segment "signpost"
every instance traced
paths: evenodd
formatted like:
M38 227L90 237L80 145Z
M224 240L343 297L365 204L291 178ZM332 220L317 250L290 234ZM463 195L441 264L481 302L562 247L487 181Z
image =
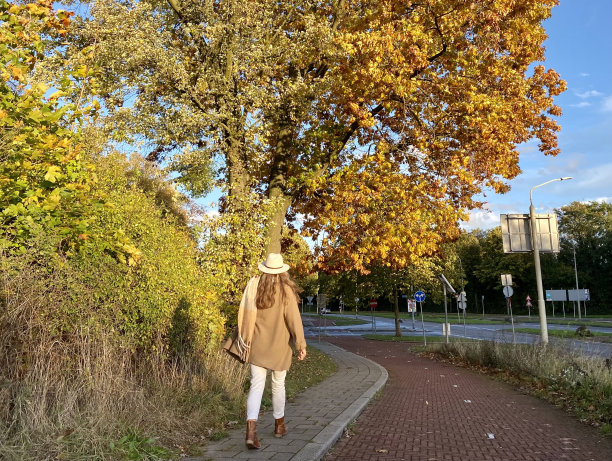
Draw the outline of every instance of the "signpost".
M530 319L530 310L532 306L532 298L528 295L527 294L526 301L526 306L528 309L528 313Z
M565 317L564 303L567 299L566 290L562 290L546 290L545 294L546 298L546 301L550 301L552 305L552 313L553 317L555 316L554 305L554 301L562 301L563 316Z
M506 299L508 310L511 320L512 326L513 344L516 343L514 323L513 319L511 303L511 298L513 294L513 288L509 285L505 285L503 288L503 292ZM512 283L511 276L508 274L503 274L502 277L502 283Z
M457 299L458 308L462 310L463 317L464 331L464 337L466 337L466 316L467 300L465 291L462 291L459 295Z
M456 292L450 283L443 274L439 274L437 277L441 282L443 286L444 299L445 315L445 322L443 328L443 333L445 336L445 342L447 343L449 342L450 328L450 324L448 321L447 298L447 289L451 295L456 295Z
M414 297L415 301L419 303L420 305L421 316L422 324L422 328L424 344L426 347L426 338L424 325L423 310L423 303L426 298L426 296L424 292L419 290L420 291L415 292Z
M375 299L371 299L369 303L369 304L371 310L372 320L372 328L375 335L376 332L376 323L374 313L374 309L376 309L377 305L377 300Z
M416 305L416 301L413 299L407 299L407 302L408 312L411 313L412 321L412 329L415 330L415 319Z
M586 318L586 301L590 301L590 293L589 289L573 289L568 291L569 301L578 301L579 316L579 320L581 318L580 311L580 301L584 301L584 315Z
M540 259L540 252L556 253L560 251L558 227L555 214L536 214L532 199L532 190L554 181L572 179L568 177L563 177L546 182L530 188L530 205L529 214L500 214L503 246L504 253L510 253L533 252L536 280L541 339L543 344L548 344L548 330L546 320L546 313L541 274Z

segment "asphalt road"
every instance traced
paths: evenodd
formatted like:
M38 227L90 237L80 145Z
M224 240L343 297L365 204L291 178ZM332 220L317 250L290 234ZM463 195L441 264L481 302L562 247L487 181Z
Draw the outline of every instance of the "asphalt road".
M530 344L539 342L539 335L518 332L512 333L512 324L502 323L494 323L490 324L480 324L452 325L450 336L454 337L479 340L487 340L510 343L514 342ZM374 317L374 324L371 316L357 315L358 319L368 322L362 325L338 326L333 325L332 319L327 326L326 317L322 316L321 326L306 327L311 335L332 336L360 336L367 333L392 334L395 330L394 318ZM549 336L549 343L562 346L585 355L612 357L612 343L599 342L595 339L587 340L578 340L557 338ZM402 333L406 335L423 335L423 325L426 337L443 336L442 323L428 322L421 323L419 316L415 315L414 330L412 319L404 319L401 325ZM549 324L547 329L552 330L566 329L575 330L576 326ZM534 328L539 329L539 323L516 323L514 328ZM612 323L610 328L600 327L588 327L593 331L598 331L612 334ZM347 319L355 319L355 314L345 314ZM450 320L454 314L456 319L456 313L448 315Z

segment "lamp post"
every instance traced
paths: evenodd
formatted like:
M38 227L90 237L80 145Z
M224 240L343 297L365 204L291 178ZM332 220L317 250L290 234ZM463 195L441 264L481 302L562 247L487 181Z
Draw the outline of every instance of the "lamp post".
M576 259L576 245L574 241L573 244L573 248L574 266L576 285L577 296L578 310L578 319L581 320L581 312L580 297L579 288L578 277ZM585 304L586 306L586 301ZM585 310L586 312L586 307Z
M546 345L548 342L548 336L544 295L542 282L540 261L538 235L537 229L535 209L532 200L532 193L534 189L541 187L552 182L573 179L570 177L563 177L561 178L556 178L535 186L530 189L530 212L529 210L531 233L531 240L534 256L534 263L536 275L536 279L538 302L538 308L540 321L541 339L542 344Z

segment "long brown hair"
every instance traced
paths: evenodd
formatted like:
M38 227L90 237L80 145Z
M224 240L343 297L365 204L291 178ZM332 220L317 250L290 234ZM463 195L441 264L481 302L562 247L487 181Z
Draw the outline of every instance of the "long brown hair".
M295 297L297 302L299 299L299 294L301 290L289 276L287 272L275 274L262 273L259 280L256 298L256 305L257 309L267 309L273 307L279 295L284 302L288 295Z

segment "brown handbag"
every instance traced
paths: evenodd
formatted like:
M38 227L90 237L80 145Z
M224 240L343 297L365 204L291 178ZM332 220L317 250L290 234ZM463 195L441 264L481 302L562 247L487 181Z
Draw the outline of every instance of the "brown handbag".
M242 355L240 350L239 343L239 336L238 327L235 327L230 336L226 341L223 348L226 352L235 359L244 364L245 360Z

